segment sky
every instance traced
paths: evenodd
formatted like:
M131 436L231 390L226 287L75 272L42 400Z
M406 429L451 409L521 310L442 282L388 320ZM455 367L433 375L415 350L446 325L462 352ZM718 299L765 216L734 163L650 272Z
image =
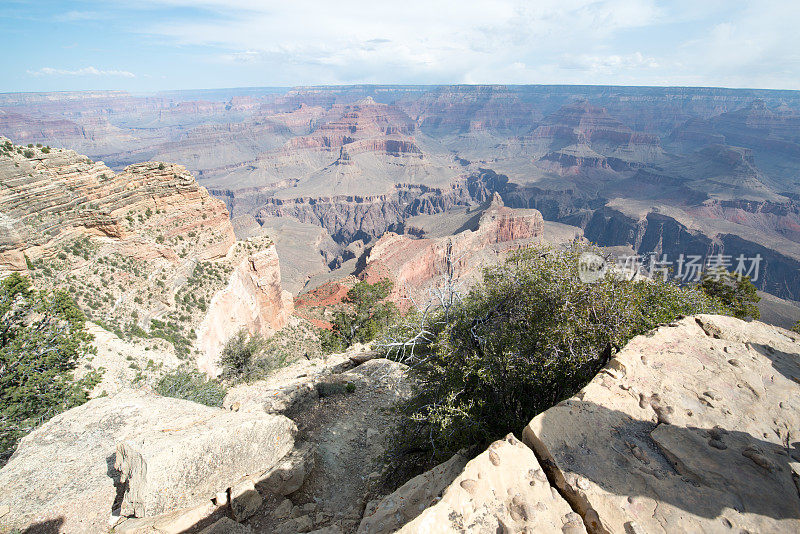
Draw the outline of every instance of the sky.
M180 89L346 84L586 84L707 86L800 89L800 0L741 1L737 0L491 0L405 0L397 2L350 0L136 0L0 0L0 92L116 89L140 92Z

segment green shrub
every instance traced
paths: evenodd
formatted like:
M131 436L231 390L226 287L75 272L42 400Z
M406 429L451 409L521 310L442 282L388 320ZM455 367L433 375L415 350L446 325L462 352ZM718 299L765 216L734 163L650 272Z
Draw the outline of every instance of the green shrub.
M409 447L425 447L435 456L444 457L467 445L488 443L510 432L518 432L538 413L575 393L593 377L612 354L633 337L683 315L720 312L720 305L700 291L661 281L630 281L608 274L592 285L581 282L578 275L578 258L586 247L575 245L564 249L536 246L514 253L502 264L485 269L483 279L444 320L441 313L428 321L428 332L410 365L419 382L415 396L401 407L408 420L402 432Z
M247 374L259 354L264 348L264 340L260 336L254 335L249 335L245 329L241 329L232 337L227 341L223 349L221 357L221 363L223 370L222 377L230 379L241 379Z
M187 400L213 407L221 407L227 390L217 380L210 380L206 376L195 370L181 368L173 371L163 376L156 385L155 390L159 395Z
M760 301L756 288L751 282L749 276L740 276L721 268L705 273L698 288L711 297L719 300L725 307L730 315L742 319L750 318L755 319L760 319L760 311L756 304Z
M398 311L394 303L384 301L389 294L393 285L389 279L384 279L372 284L360 280L348 292L343 302L351 308L351 310L336 312L332 331L322 331L320 335L324 350L331 352L337 351L347 347L357 342L365 343L373 340L389 326L398 317Z
M27 279L14 272L0 283L0 410L0 466L4 463L13 451L19 439L40 424L57 414L88 401L88 393L100 380L100 372L91 372L81 379L75 379L73 373L79 358L94 352L91 342L91 335L85 330L85 317L65 290L48 293L33 291Z
M31 158L33 158L35 154L32 150L24 150L23 152L23 156L30 159Z
M243 328L228 341L223 349L221 360L223 370L222 377L234 383L245 382L250 382L268 377L274 371L286 365L290 356L289 350L275 341L282 335L279 333L268 341L263 339L260 335L249 335Z

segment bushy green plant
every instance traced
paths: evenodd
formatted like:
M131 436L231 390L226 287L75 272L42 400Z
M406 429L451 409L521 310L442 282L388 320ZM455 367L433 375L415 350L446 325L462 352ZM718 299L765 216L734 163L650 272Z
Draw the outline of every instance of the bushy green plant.
M201 373L193 369L180 368L165 375L158 381L155 390L159 395L187 400L213 407L221 407L227 390L217 381L209 379Z
M265 347L265 342L261 336L257 335L250 335L245 329L241 329L232 337L227 341L223 349L221 357L221 363L223 370L222 377L226 379L239 380L243 380L252 372L252 368L256 360Z
M391 281L386 278L373 284L363 281L358 281L348 292L343 302L349 306L349 310L336 311L332 331L323 331L320 335L323 347L328 352L333 352L348 347L357 342L365 343L373 340L392 323L399 313L394 303L385 301L391 290L393 285Z
M304 336L304 329L291 326L286 326L268 339L265 339L259 335L250 335L244 330L240 331L226 343L221 359L223 370L222 378L232 383L251 382L266 378L276 370L286 365L294 359L305 357L309 359L320 355L319 342L312 336Z
M741 319L760 319L760 311L756 304L761 300L755 287L748 276L740 276L720 268L705 272L698 287L706 294L720 301L727 309L729 314Z
M77 380L73 373L80 358L95 351L91 344L91 335L85 330L85 317L65 290L49 293L32 290L27 279L15 273L5 278L0 285L0 466L10 456L20 438L51 417L88 400L88 391L99 382L101 373L94 371Z
M502 264L485 269L483 279L450 314L449 320L432 315L427 324L427 342L417 347L417 355L410 363L419 382L416 395L402 407L408 422L403 432L411 447L433 449L441 458L467 445L485 444L510 432L518 432L538 413L575 393L593 377L612 354L633 337L682 315L720 312L719 304L700 291L657 280L630 281L609 273L595 283L584 283L579 279L578 258L587 247L575 245L567 248L536 246L516 252Z

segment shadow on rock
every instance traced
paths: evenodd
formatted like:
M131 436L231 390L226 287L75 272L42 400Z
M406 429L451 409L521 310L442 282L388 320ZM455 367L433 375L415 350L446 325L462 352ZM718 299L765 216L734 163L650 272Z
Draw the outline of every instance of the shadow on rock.
M635 419L625 413L590 402L571 400L565 402L559 412L551 410L539 416L536 431L526 427L525 439L544 460L543 464L560 486L566 482L566 492L573 502L585 508L597 507L597 503L608 499L596 496L604 492L628 498L614 501L628 506L638 496L655 500L659 507L663 502L701 518L718 518L726 508L779 520L800 518L800 499L797 475L790 464L800 462L800 443L783 443L775 434L768 436L772 441L733 429L688 427ZM593 489L587 480L598 487Z

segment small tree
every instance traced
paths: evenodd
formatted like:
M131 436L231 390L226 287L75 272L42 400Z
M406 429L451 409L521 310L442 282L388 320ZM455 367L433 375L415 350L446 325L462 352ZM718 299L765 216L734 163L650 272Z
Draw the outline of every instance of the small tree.
M699 289L709 296L718 300L725 306L731 315L740 319L745 319L749 318L760 319L760 311L756 304L761 300L755 287L748 276L742 276L729 272L721 267L705 272L699 285Z
M323 347L327 350L336 349L340 347L347 347L357 342L365 343L373 340L381 332L389 326L398 313L397 307L393 303L384 301L389 294L393 286L392 282L386 278L373 284L363 281L358 281L348 292L343 302L351 306L351 310L336 312L332 333L322 335Z
M80 357L95 351L91 344L91 335L85 330L85 317L65 290L49 293L33 291L27 279L14 272L0 283L0 465L11 454L20 438L51 417L88 400L88 391L100 381L99 372L91 372L81 379L75 379L73 372Z
M510 432L517 432L538 413L575 393L599 371L611 355L633 337L680 316L696 313L718 313L721 308L718 302L697 290L658 280L624 280L610 272L595 283L582 283L579 274L579 259L587 247L575 245L567 248L535 246L514 253L502 264L485 269L483 279L450 313L449 321L444 321L444 307L427 320L427 347L419 347L413 360L406 358L416 379L417 392L402 408L407 421L398 440L409 450L428 450L441 459L470 444L486 444Z

